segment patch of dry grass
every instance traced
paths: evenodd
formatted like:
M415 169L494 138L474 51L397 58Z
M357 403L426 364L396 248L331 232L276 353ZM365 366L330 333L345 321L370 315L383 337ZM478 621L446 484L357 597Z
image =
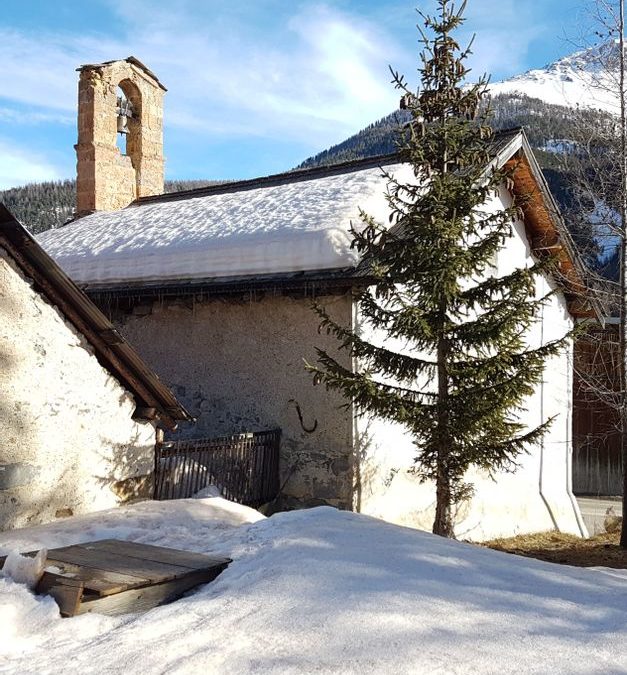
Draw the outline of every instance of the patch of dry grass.
M587 539L583 539L576 536L550 531L545 532L491 540L481 545L497 550L522 556L531 557L550 562L584 567L601 566L627 570L627 549L619 548L619 532L603 533Z

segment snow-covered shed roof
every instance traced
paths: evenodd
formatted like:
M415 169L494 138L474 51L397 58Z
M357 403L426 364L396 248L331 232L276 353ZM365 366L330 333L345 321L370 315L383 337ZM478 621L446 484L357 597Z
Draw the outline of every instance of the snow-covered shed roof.
M328 277L354 278L359 260L351 246L350 223L359 222L361 209L381 222L388 222L389 208L385 197L387 180L382 174L382 167L402 181L412 181L413 173L410 165L402 164L394 154L325 167L295 171L257 179L218 184L203 188L139 199L126 208L112 212L97 212L79 219L63 227L38 235L39 242L74 281L92 293L170 287L202 283L227 284L229 280L316 274ZM526 205L526 217L538 225L537 232L543 240L555 234L564 250L565 264L576 258L569 236L522 130L514 129L495 134L493 151L494 162L500 166L518 156L525 158L524 167L516 173L530 177L525 189L534 191L533 205Z
M64 316L90 343L99 362L135 397L136 417L150 419L160 418L167 427L176 428L176 421L193 419L168 388L146 364L87 296L59 267L1 202L0 205L0 247L6 251L25 276L32 280L34 288L56 306Z

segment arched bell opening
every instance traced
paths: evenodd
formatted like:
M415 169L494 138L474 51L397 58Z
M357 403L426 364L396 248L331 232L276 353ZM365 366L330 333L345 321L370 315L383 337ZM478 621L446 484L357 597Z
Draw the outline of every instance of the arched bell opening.
M130 132L128 121L132 118L133 112L132 105L122 90L118 85L117 90L117 122L116 145L122 155L127 155L127 137Z
M141 152L141 95L138 87L129 80L122 80L117 87L117 102L116 145L122 155L129 156L133 167L137 169Z

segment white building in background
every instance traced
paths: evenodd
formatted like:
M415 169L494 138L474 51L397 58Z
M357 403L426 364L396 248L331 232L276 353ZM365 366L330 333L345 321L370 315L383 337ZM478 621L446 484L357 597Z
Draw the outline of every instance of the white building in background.
M282 428L282 490L281 507L327 504L359 511L399 523L429 529L434 518L434 486L420 483L412 476L413 440L403 429L387 422L362 416L337 395L313 386L302 360L315 361L315 348L336 349L336 340L318 332L318 318L310 307L314 297L340 321L367 334L352 292L368 282L350 245L349 223L359 220L359 208L387 223L386 182L381 175L381 165L401 178L413 176L410 168L387 156L164 195L141 197L124 209L87 215L62 228L42 234L38 240L75 282L84 288L198 420L194 427L180 429L179 437L202 437L277 427ZM531 428L554 416L558 417L542 444L522 459L519 471L493 479L479 472L470 476L476 494L456 515L457 536L475 539L556 528L566 532L586 532L571 490L572 365L568 351L548 363L545 379L529 402L527 416ZM516 162L513 185L504 187L487 209L509 204L515 193L529 195L522 219L497 262L497 274L532 262L534 256L549 249L559 257L563 285L546 306L529 341L535 344L564 335L579 317L593 314L581 297L581 271L567 231L522 131L515 130L497 135L493 154L496 165ZM539 292L555 287L556 280L546 277ZM346 368L356 367L344 353Z

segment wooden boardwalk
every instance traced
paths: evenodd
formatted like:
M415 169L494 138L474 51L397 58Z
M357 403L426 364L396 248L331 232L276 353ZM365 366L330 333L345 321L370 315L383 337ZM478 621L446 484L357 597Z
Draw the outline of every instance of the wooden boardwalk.
M229 565L230 559L209 556L185 551L118 540L102 540L49 550L46 563L47 568L55 567L56 571L45 571L35 592L54 596L63 616L69 617L88 612L93 612L111 615L142 611L174 600L190 589L213 580ZM4 565L5 558L0 558L0 568ZM36 555L32 552L26 555Z

